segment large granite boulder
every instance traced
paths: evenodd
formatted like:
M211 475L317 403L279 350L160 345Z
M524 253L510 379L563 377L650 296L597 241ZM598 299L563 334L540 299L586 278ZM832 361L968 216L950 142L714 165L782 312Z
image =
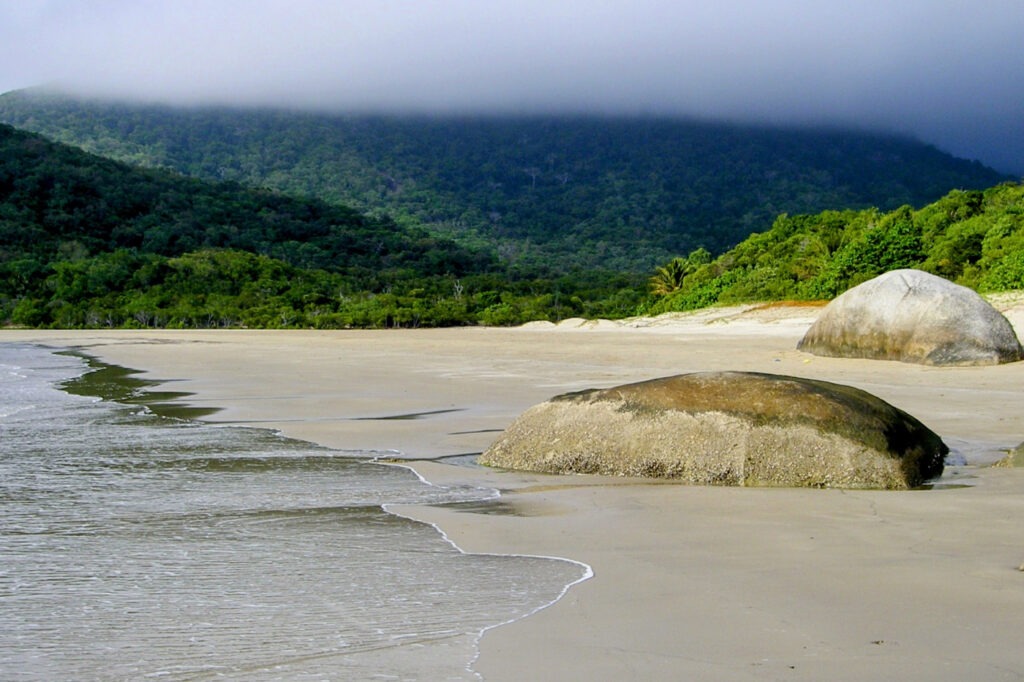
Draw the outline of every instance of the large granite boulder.
M916 419L863 390L827 382L761 373L708 372L675 376L611 388L561 395L527 410L480 456L480 462L489 466L550 473L589 473L667 478L701 484L905 489L941 474L948 449L939 437Z
M827 305L799 343L799 349L816 355L894 360L932 365L987 365L1018 361L1024 358L1024 351L1009 321L974 291L925 272L914 270L894 270L848 290Z

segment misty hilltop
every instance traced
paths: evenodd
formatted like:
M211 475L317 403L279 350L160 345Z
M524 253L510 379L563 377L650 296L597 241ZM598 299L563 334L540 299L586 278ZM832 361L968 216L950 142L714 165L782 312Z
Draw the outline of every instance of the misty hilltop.
M576 267L641 272L700 247L719 254L754 233L768 229L778 215L814 213L832 209L894 209L903 205L922 206L955 189L981 189L1008 178L976 162L958 159L914 138L841 130L757 127L668 118L542 116L530 117L334 115L263 109L179 108L87 100L33 91L17 91L0 96L0 121L101 155L140 166L163 168L204 179L227 180L346 205L374 215L389 214L401 225L416 226L467 245L494 248L507 266L525 271L564 272Z

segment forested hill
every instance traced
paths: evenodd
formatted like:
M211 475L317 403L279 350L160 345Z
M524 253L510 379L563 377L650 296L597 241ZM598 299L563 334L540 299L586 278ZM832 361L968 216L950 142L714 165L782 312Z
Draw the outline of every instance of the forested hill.
M213 183L154 169L139 169L0 124L0 324L49 327L144 326L193 327L223 326L348 328L352 327L440 326L476 323L504 324L577 315L621 315L635 309L642 297L641 278L592 271L552 280L505 278L492 250L470 248L383 217L368 217L352 209L314 199L301 199L227 182Z
M496 260L489 254L472 252L450 241L428 235L424 231L401 227L386 218L369 218L352 209L320 201L297 199L271 191L247 189L235 183L213 183L175 175L165 171L139 169L0 124L0 263L6 270L16 264L29 270L62 260L71 261L121 249L172 257L203 248L235 249L274 257L295 266L344 273L362 281L407 272L419 275L475 273L492 268Z
M985 291L1024 287L1024 186L1008 182L980 191L955 191L920 209L826 211L815 215L778 216L769 230L751 236L717 258L702 248L660 266L646 295L646 276L584 269L556 278L509 277L490 250L472 250L425 232L317 200L306 200L226 182L214 183L122 164L0 124L0 324L65 327L119 326L380 327L471 324L518 324L529 320L574 317L616 317L698 307L715 303L788 298L828 298L863 280L892 268L917 267Z
M167 168L200 178L235 181L344 204L375 215L390 214L402 224L421 224L434 235L449 236L466 245L493 247L506 262L530 272L566 272L574 267L641 272L700 246L719 254L754 233L768 229L777 215L816 213L826 209L893 208L903 205L922 206L955 189L982 189L1007 178L979 163L960 160L913 139L841 131L758 128L665 119L545 118L444 118L329 115L265 110L187 109L84 101L32 90L0 95L0 120L100 154L138 165Z

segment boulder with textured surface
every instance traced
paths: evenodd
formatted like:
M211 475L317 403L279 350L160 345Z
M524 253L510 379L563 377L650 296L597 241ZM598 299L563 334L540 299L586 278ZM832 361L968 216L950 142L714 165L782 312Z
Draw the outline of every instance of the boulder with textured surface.
M889 272L848 290L827 305L799 343L799 349L816 355L905 361L931 365L987 365L1018 361L1024 358L1024 352L1012 326L1004 316L974 291L925 272L914 270L897 270Z
M941 474L948 449L939 437L916 419L872 395L853 387L796 377L740 372L705 372L675 376L612 388L561 395L527 410L481 455L480 462L489 466L550 473L588 473L669 478L697 484L788 486L898 489L913 487Z

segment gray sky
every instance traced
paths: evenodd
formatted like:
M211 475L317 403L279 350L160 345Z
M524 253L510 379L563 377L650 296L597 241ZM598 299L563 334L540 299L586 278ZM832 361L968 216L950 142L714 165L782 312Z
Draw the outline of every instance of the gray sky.
M56 84L83 92L179 103L268 104L367 110L652 113L771 123L829 123L909 133L956 155L982 161L999 169L1024 175L1024 0L507 0L0 0L0 92L40 84Z

